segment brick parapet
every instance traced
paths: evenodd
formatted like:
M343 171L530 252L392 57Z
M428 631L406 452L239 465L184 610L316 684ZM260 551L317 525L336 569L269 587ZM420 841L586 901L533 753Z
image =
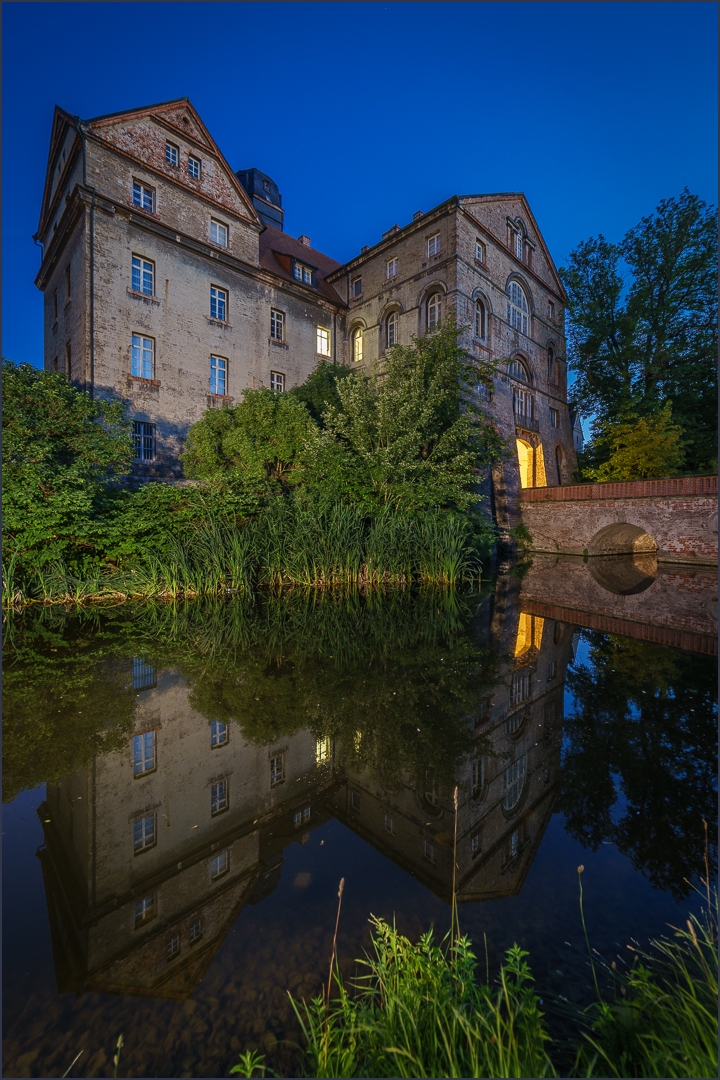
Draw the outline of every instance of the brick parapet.
M666 496L718 494L718 475L705 475L616 482L593 483L558 487L526 488L520 492L521 502L566 501L577 501L632 498L645 498Z

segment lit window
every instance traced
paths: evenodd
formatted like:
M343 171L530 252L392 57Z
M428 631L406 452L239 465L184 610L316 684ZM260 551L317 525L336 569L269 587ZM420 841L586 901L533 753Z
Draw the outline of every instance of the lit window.
M137 181L133 181L132 198L133 205L148 211L152 212L154 208L154 190Z
M524 754L514 762L507 766L504 773L504 784L503 809L508 812L514 809L519 802L523 792L527 773L527 759Z
M271 757L270 762L270 781L272 787L284 782L285 777L285 768L284 753Z
M227 291L211 285L210 294L210 317L224 322L227 321L227 303L228 295Z
M331 741L330 737L322 737L316 741L316 764L322 764L328 762L331 757Z
M137 334L132 334L132 376L147 379L154 379L154 344L153 339Z
M210 356L210 393L218 395L225 396L227 387L227 359L215 356Z
M276 392L283 392L285 389L285 374L274 371L271 371L270 376L270 389Z
M196 179L200 179L201 171L201 164L200 160L192 156L188 157L188 173L191 178Z
M270 335L273 340L282 341L284 340L284 334L285 318L284 313L278 310L271 309L271 322Z
M427 244L427 258L438 255L440 252L440 234L438 233L427 239L426 246Z
M440 293L435 293L429 299L427 305L427 328L432 329L437 327L441 324L442 306L442 299Z
M166 949L166 953L168 961L173 959L180 954L180 939L179 935L173 935L168 940Z
M528 370L522 360L518 358L514 358L508 365L508 374L524 383L530 383L530 378Z
M211 787L211 815L216 815L227 810L229 806L228 789L228 781L225 779L212 784Z
M530 690L531 686L530 673L527 669L513 673L512 677L511 692L511 704L516 705L530 697Z
M384 817L384 829L391 834L394 834L394 818L385 812Z
M134 908L134 927L137 928L153 919L156 914L156 899L154 894L143 898L135 903Z
M551 428L558 428L560 425L559 410L550 407Z
M398 340L398 312L393 312L387 317L386 328L386 334L387 346L391 347L397 344Z
M486 782L486 767L485 758L481 757L472 761L471 772L471 797L476 800L483 792Z
M132 255L131 283L131 287L133 291L142 293L146 295L152 296L154 292L154 263L137 256Z
M133 776L139 777L156 770L156 743L154 730L133 737Z
M143 689L151 687L155 685L155 673L154 669L151 665L147 664L144 657L133 657L133 689Z
M304 283L305 284L313 285L313 273L312 269L297 262L294 262L293 267L293 275L295 279Z
M133 823L133 842L134 850L135 854L154 846L156 842L156 816L154 812L136 818Z
M471 835L471 854L473 858L480 854L481 850L481 835L479 831Z
M352 281L351 285L351 289L352 297L356 298L362 295L363 288L362 281L362 277L357 277Z
M214 219L211 219L210 228L210 238L212 242L222 247L227 247L228 243L228 229L226 225Z
M480 240L476 240L475 247L475 259L480 262L485 262L485 249L483 244Z
M318 325L316 332L316 352L322 356L330 356L330 330Z
M528 331L528 304L524 291L517 281L511 281L508 290L508 301L507 305L508 321L513 328L518 330L527 335Z
M354 362L362 362L363 356L363 333L362 328L358 327L353 330L351 337L352 345L352 354Z
M398 270L398 260L396 256L386 261L386 278L389 279L397 276Z
M155 451L156 447L155 428L155 424L139 421L133 421L133 430L134 459L140 461L151 461L155 460Z
M229 871L229 851L226 850L213 858L210 864L211 880L215 880L221 877Z
M189 939L191 945L202 938L202 919L197 919L192 922L189 929Z
M170 143L166 143L165 158L167 163L173 166L178 166L179 160L179 151L178 147Z
M478 299L475 305L475 337L479 339L484 339L486 334L486 318L485 307L482 301Z
M227 724L216 720L212 720L210 725L211 731L211 748L213 749L227 744L229 739L229 732Z
M436 850L435 846L431 841L425 840L424 843L424 857L434 865L436 862Z

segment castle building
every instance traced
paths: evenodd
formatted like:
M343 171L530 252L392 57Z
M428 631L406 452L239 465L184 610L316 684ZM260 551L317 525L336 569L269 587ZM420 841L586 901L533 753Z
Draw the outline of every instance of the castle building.
M44 255L36 283L44 295L45 368L65 372L74 384L97 396L124 400L134 424L136 480L182 478L179 456L188 429L208 409L238 402L246 388L265 386L279 392L303 382L321 359L367 368L395 343L408 343L451 317L464 327L464 343L472 355L491 359L498 368L492 391L479 384L480 398L514 453L494 470L492 487L499 521L517 488L570 483L575 465L572 422L567 406L563 285L523 194L454 196L428 212L416 212L406 226L395 225L344 265L314 249L309 237L284 234L282 198L275 182L256 168L233 171L187 98L83 121L56 107L37 239Z

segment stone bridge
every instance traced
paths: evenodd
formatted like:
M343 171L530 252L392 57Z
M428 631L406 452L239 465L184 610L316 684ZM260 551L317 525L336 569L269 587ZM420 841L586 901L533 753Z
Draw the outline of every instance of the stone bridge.
M716 565L718 557L718 476L711 475L523 489L520 493L520 505L523 521L532 538L531 551L590 556L645 554L663 562L697 565Z

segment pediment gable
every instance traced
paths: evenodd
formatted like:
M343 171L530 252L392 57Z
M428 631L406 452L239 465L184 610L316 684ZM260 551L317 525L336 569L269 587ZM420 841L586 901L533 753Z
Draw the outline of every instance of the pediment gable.
M78 119L56 105L54 113L51 134L38 230L38 234L42 231L44 224L49 216L57 193L57 184L53 182L59 179L57 174L59 153L67 140L68 132L76 127Z

